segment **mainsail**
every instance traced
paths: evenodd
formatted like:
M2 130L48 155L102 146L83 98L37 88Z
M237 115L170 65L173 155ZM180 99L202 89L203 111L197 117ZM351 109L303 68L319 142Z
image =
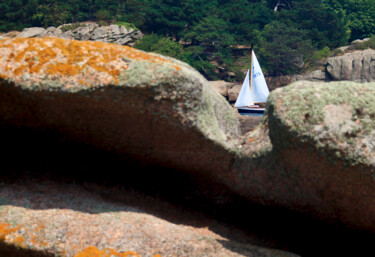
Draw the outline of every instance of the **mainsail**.
M252 53L252 71L251 90L252 92L253 102L258 103L262 103L266 102L269 95L269 90L266 83L265 78L262 71L258 61L255 55L254 50Z
M234 106L238 108L239 107L247 107L253 105L256 103L262 103L266 102L269 94L269 92L264 76L257 59L255 55L254 51L252 51L252 63L251 67L252 71L250 75L250 70L248 70L247 74L244 81L241 89ZM251 75L251 89L250 86L250 77Z

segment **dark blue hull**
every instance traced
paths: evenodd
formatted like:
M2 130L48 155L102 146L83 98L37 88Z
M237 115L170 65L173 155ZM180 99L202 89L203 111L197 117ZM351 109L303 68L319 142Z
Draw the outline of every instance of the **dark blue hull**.
M246 114L253 113L260 114L264 114L264 108L238 108L238 112L241 114Z

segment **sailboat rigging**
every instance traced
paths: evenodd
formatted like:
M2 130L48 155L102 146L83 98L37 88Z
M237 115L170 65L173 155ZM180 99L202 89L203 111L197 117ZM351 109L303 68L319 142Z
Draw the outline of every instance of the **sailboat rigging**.
M267 100L269 94L269 90L262 71L258 61L252 47L251 48L251 69L248 70L239 94L236 101L234 106L238 109L239 113L264 113L265 108L262 108L258 105L261 103L265 103Z

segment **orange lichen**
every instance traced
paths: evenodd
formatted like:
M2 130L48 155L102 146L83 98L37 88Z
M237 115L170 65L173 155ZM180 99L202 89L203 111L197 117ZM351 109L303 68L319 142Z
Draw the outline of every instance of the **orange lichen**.
M24 238L26 237L20 236L19 236L13 240L12 243L16 244L18 246L23 246L26 239Z
M93 246L86 248L84 251L77 254L73 257L140 257L140 255L138 253L131 251L120 253L110 248L102 249L104 250L100 250L96 247ZM162 257L158 254L156 254L152 257Z
M44 225L39 225L36 229L30 230L24 226L20 225L13 227L10 225L6 223L2 223L1 225L0 223L0 241L2 241L6 243L16 245L14 246L25 248L27 244L30 244L34 246L43 246L41 247L48 245L47 242L43 242L43 240L33 233L38 232L42 229L44 229Z
M24 244L25 238L22 236L18 236L15 238L6 238L9 236L13 234L15 234L21 230L22 226L19 225L15 227L11 228L11 226L10 225L6 223L2 223L1 225L0 223L0 241L1 241L14 244L15 245L20 247L25 245Z
M0 226L0 239L1 241L5 241L6 237L6 236L19 230L21 228L18 226L14 228L10 228L12 227L8 224L6 223L1 223Z
M67 40L58 38L46 38L17 38L0 40L0 49L9 49L4 51L8 54L1 59L3 63L0 67L0 77L20 76L25 73L40 73L53 76L60 75L72 78L76 77L75 82L82 84L78 81L84 81L85 75L85 71L89 70L98 72L100 74L105 74L106 78L102 77L104 81L111 81L115 84L119 82L120 71L128 68L129 60L145 60L152 63L170 63L170 61L161 57L145 53L127 46L121 46L113 44L108 44L100 42ZM180 66L174 65L175 70L180 70ZM6 71L6 74L1 73Z

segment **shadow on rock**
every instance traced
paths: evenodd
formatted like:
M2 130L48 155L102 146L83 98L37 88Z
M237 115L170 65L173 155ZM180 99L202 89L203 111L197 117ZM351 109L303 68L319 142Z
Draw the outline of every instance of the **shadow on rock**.
M2 170L2 193L1 205L11 205L34 209L69 209L86 213L107 213L121 211L149 213L175 224L191 226L197 229L206 228L230 240L217 240L227 249L251 256L251 252L263 250L256 249L254 245L287 251L306 256L318 256L366 252L375 238L373 234L366 232L351 230L340 224L328 224L299 213L276 207L268 207L252 204L220 185L212 185L203 179L199 180L179 172L145 164L118 156L84 145L72 142L63 136L52 131L39 131L2 125L1 132L2 150L6 150L3 156L3 165L8 168ZM6 194L4 185L8 185L16 192L12 195ZM114 204L96 204L102 201L108 201Z

